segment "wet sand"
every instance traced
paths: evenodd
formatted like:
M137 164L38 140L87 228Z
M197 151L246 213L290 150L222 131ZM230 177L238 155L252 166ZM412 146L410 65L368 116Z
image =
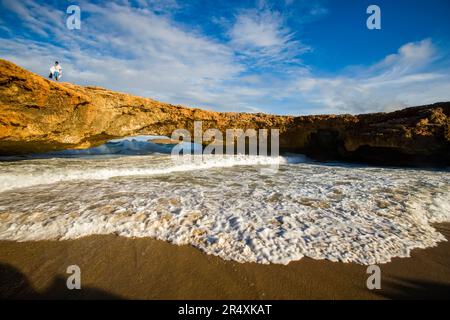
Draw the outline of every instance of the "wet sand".
M0 240L0 298L89 299L95 298L130 299L378 299L431 298L450 299L450 242L444 242L434 248L414 250L411 258L397 258L388 264L380 265L382 274L381 281L382 289L370 291L366 286L366 267L354 264L335 263L323 260L303 259L285 266L277 265L241 264L206 255L197 249L187 246L180 247L158 240L125 238L108 234L67 241L43 241L22 243ZM67 290L66 285L66 267L76 264L81 268L81 290ZM450 224L437 226L439 230L450 240Z

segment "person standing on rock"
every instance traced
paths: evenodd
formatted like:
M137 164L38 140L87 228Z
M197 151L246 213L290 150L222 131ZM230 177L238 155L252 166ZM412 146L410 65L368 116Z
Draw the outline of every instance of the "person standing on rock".
M50 73L49 78L53 78L57 81L61 78L62 74L62 69L58 61L56 61L54 65L50 69Z

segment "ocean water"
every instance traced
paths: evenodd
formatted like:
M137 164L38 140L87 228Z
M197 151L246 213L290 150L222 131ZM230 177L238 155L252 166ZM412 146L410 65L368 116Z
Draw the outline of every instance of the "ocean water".
M230 261L285 264L305 257L363 264L385 263L396 257L409 257L412 249L432 247L447 239L433 227L433 223L450 222L450 171L398 168L386 168L317 163L300 156L269 157L249 156L214 156L196 157L194 162L184 156L176 160L161 150L149 150L144 154L127 141L116 141L112 144L124 143L126 152L110 152L85 153L50 155L29 159L0 162L0 239L20 241L73 239L90 235L113 234L128 237L148 237L167 241L177 245L192 245L205 252ZM278 165L278 171L263 170ZM130 155L130 149L136 149L138 155Z

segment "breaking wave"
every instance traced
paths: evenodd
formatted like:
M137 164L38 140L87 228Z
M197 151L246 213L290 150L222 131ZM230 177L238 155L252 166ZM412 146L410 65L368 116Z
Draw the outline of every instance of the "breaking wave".
M64 159L58 158L43 160L30 160L20 164L12 163L0 164L0 192L13 189L73 180L102 180L117 177L162 175L177 172L206 170L213 168L227 168L235 166L276 165L296 161L303 161L301 157L290 158L278 157L242 156L192 156L188 155L182 156L167 156L156 157L136 156L130 157L98 159Z

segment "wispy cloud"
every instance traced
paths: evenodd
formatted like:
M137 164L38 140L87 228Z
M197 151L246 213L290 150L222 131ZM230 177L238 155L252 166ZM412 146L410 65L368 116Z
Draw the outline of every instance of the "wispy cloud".
M44 37L54 33L56 30L61 29L60 25L63 25L65 13L49 5L40 4L32 0L15 1L13 0L1 0L2 7L8 12L15 14L15 16L20 18L21 23L30 31Z
M439 58L438 51L429 38L422 41L405 44L394 54L389 55L379 62L366 68L348 68L353 71L330 77L316 77L312 75L299 79L296 83L297 88L305 99L319 105L325 106L329 111L342 113L349 112L387 111L404 106L436 102L436 99L450 100L450 76L447 70L433 70L432 63Z
M241 11L236 17L234 23L228 32L231 45L238 54L241 54L251 59L253 63L260 64L270 64L276 62L291 63L298 62L298 57L309 50L309 46L303 45L300 41L295 40L294 33L286 25L283 17L280 12L269 10L271 9L253 9Z
M172 12L175 10L180 9L183 5L179 2L175 0L135 0L135 1L139 7L141 7L153 10L154 12L165 13Z

